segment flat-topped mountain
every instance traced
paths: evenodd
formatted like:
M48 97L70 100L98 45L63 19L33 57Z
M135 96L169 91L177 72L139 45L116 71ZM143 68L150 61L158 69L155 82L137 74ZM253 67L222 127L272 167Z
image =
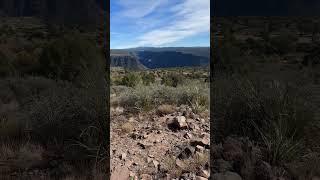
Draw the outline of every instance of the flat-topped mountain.
M114 67L125 67L123 68L128 69L141 70L146 69L146 67L142 64L140 62L136 57L129 55L112 55L111 57L110 55L111 66Z
M118 66L131 69L143 69L147 68L152 69L160 68L181 67L190 67L205 66L209 65L210 61L210 47L166 47L162 48L148 47L138 47L140 48L122 49L115 49L111 50L110 59L111 57L111 66L117 67Z

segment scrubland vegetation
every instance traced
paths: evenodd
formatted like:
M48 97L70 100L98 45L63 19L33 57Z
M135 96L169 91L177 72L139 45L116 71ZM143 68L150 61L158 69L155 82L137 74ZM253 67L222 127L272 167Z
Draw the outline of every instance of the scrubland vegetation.
M209 178L209 172L209 95L208 68L202 68L198 67L190 68L175 68L144 70L140 71L136 70L125 70L121 68L111 68L111 75L111 150L112 174L111 179L119 175L118 171L133 179L141 178L145 179L178 178Z
M7 31L9 25L0 27L6 33L1 33L0 64L0 140L0 176L9 179L32 179L36 178L49 179L104 179L108 172L106 171L107 145L108 134L106 120L106 106L107 100L105 74L105 60L101 50L97 45L95 40L76 30L65 29L59 33L52 34L49 29L41 29L43 36L29 37L30 33L25 29L19 29L15 32Z
M168 70L168 73L164 73L162 77L156 80L154 73L162 73L167 70L159 70L136 72L128 72L119 79L117 77L113 77L111 83L114 84L111 89L111 94L116 94L116 98L112 99L111 104L123 106L128 111L140 111L156 109L159 105L166 104L177 106L184 105L188 105L196 111L202 111L208 109L209 105L209 83L205 81L206 75L202 78L187 78L182 74L173 69L174 70ZM206 74L205 70L201 70L204 72L197 72L200 74Z
M253 149L258 148L259 152L242 155L239 169L233 164L232 171L236 172L244 179L272 179L277 177L287 179L310 179L318 177L320 172L319 165L319 142L320 138L319 133L320 118L319 114L320 102L320 87L318 83L319 59L319 45L316 39L317 29L312 29L308 32L310 36L303 36L299 33L299 29L291 28L299 23L293 18L287 18L284 23L278 18L263 19L258 17L252 18L239 17L232 20L227 18L218 20L214 27L214 31L218 42L214 46L212 50L214 57L214 71L212 75L212 96L213 105L212 109L216 143L230 143L229 137L238 138L248 138ZM313 163L313 167L310 171L306 170L309 163ZM290 27L281 29L282 25L287 23ZM301 43L304 38L309 39L308 43ZM307 22L316 27L317 23ZM248 151L243 146L241 151ZM310 162L310 157L314 158L314 161ZM247 26L241 23L247 21ZM224 30L219 31L218 27Z

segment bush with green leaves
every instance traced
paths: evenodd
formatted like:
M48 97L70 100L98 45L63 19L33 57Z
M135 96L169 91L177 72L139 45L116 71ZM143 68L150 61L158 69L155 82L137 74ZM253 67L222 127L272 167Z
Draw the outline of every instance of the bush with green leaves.
M11 109L0 113L1 117L0 122L0 129L1 141L5 138L11 142L20 141L29 141L33 143L46 145L52 143L52 145L65 147L65 153L72 153L65 157L78 154L83 156L72 156L75 158L86 158L93 155L101 157L101 153L108 152L103 150L108 146L102 145L108 133L105 122L107 97L105 90L106 85L102 75L99 80L98 78L88 87L78 87L73 83L66 81L48 79L43 77L13 77L0 80L0 102Z
M184 79L182 75L177 73L172 73L171 71L171 73L164 75L162 78L161 84L163 84L167 86L176 87L183 82Z
M263 149L266 160L273 164L278 164L290 161L301 154L302 150L301 148L306 137L305 131L314 121L313 115L315 111L314 106L310 101L311 95L307 90L301 89L296 85L292 85L279 81L272 81L268 82L254 81L239 76L229 79L222 79L215 82L214 89L215 125L217 139L233 135L248 137L253 140L263 142Z
M155 75L152 73L144 73L144 72L141 74L141 78L144 85L149 85L155 82Z
M194 81L187 83L175 87L153 84L148 86L140 84L134 88L123 88L117 91L118 97L114 100L113 104L118 104L125 108L128 111L146 111L150 110L159 106L159 104L180 105L184 104L191 106L194 110L199 112L203 111L209 107L209 86L203 83Z
M86 39L80 35L69 35L58 39L50 43L44 48L42 53L39 58L40 68L40 73L46 76L54 79L58 79L71 81L75 82L80 81L87 78L89 73L94 73L99 68L104 68L102 61L103 61L102 54L96 46L94 42Z
M125 73L127 74L123 77L122 77L121 81L121 85L127 86L130 87L134 87L139 83L141 79L140 78L136 73L131 72L129 73Z
M253 53L251 56L244 55L244 51L251 47L249 45L245 45L249 47L242 47L243 44L238 42L232 42L234 43L226 42L221 42L223 43L218 46L220 46L215 52L215 57L217 65L218 65L223 68L225 73L231 74L238 73L242 74L246 74L251 71L255 65L256 60Z

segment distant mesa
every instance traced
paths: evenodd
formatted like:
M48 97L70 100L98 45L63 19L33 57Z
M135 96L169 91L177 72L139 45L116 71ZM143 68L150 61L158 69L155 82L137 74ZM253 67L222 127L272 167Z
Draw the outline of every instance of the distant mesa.
M173 67L193 67L208 66L210 62L210 47L166 47L162 48L148 47L137 47L139 48L123 49L112 49L110 54L111 62L111 67L123 67L127 69L136 69L140 70L145 69L168 68Z

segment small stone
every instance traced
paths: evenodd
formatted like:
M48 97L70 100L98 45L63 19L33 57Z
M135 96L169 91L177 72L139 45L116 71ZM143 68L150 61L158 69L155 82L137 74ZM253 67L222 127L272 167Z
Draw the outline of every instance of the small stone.
M145 133L143 136L143 139L147 139L148 137L147 133L146 135Z
M205 170L201 170L199 174L201 177L209 178L210 174L209 171Z
M170 120L168 126L168 127L173 130L177 130L186 129L188 128L188 124L187 124L185 116L178 116L174 118L172 122Z
M134 117L130 117L128 121L129 122L134 122L135 121Z
M191 140L190 144L193 146L198 146L196 145L205 146L207 148L208 148L210 144L210 140L205 138L200 139L202 138L193 138L195 139Z
M151 154L147 155L151 158L154 158L154 155Z
M193 123L190 123L189 126L190 129L195 130L199 130L200 128L197 124Z
M159 164L159 162L155 160L152 161L155 167L158 168Z
M159 121L157 122L164 123L167 121L168 117L166 116L162 116L164 117L159 117L158 120L155 118L154 122L155 121Z
M200 138L203 138L210 139L210 134L208 133L201 133Z
M122 153L120 157L121 160L125 160L127 156L127 154L126 153Z
M203 146L197 145L196 147L196 151L201 152L205 151L204 150L204 147Z
M200 121L203 125L204 124L206 123L205 119L201 119Z
M209 179L204 177L198 176L197 175L195 179L198 180L207 180Z
M187 119L186 121L188 124L193 123L194 123L194 120L192 119Z
M182 160L178 159L176 159L176 165L182 169L183 169L187 166L186 165Z
M193 173L185 173L181 175L181 179L182 178L186 180L188 180L191 179L189 180L194 179L192 180L196 179L196 175Z
M152 158L148 157L147 158L147 163L148 163L152 162Z
M143 149L149 148L152 147L152 144L148 143L138 143L139 146Z
M184 138L189 139L193 138L193 135L192 134L187 132L184 136Z

